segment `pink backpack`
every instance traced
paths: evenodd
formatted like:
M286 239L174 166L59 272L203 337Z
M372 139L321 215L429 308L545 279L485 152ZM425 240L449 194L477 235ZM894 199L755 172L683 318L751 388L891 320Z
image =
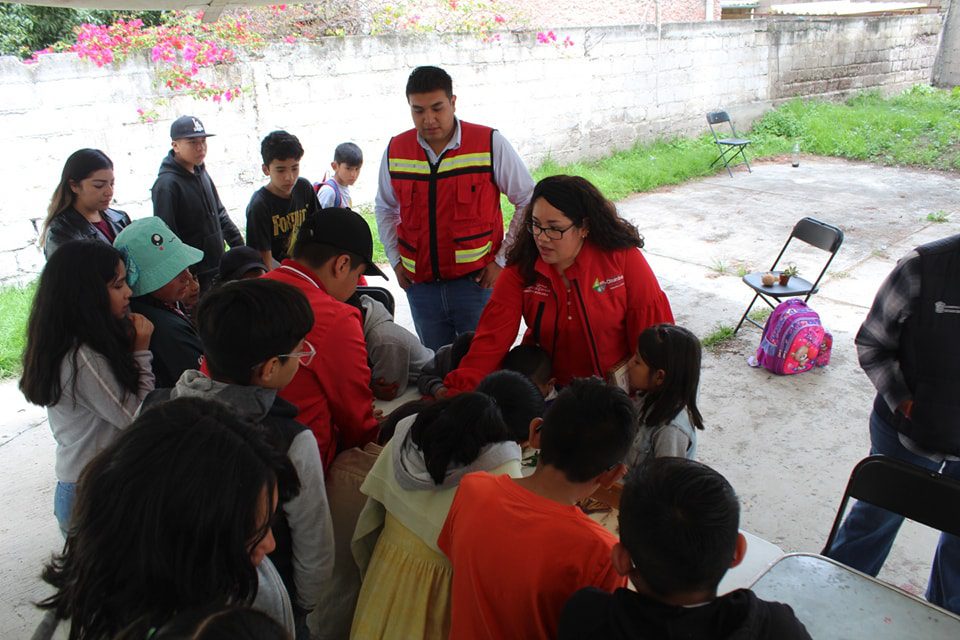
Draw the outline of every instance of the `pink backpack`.
M750 366L763 367L779 376L799 373L810 370L815 366L820 367L828 365L832 348L832 336L822 325L818 314L799 298L791 298L779 304L774 310L766 322L755 358L750 358Z

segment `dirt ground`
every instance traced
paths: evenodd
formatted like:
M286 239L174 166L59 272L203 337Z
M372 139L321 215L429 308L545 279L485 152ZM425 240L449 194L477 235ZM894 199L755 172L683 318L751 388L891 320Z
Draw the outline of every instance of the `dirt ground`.
M857 363L853 339L879 285L899 257L920 243L960 232L957 176L806 157L797 169L784 162L760 163L749 173L744 169L656 192L634 196L618 204L623 215L635 222L647 239L645 253L671 301L677 321L704 338L721 325L734 326L751 297L738 275L743 269L768 268L795 221L807 215L841 226L847 238L812 304L835 337L830 367L796 376L778 377L745 364L759 342L759 331L746 326L735 339L705 353L699 405L708 427L700 436L699 458L726 474L740 495L743 512L741 527L790 551L820 552L850 470L868 451L867 418L874 393ZM0 505L0 638L28 638L39 617L31 603L46 593L38 578L41 562L62 544L52 511L54 443L41 410L26 404L12 382L0 384ZM915 593L923 593L937 533L910 523L906 524L880 577ZM818 252L809 249L793 256L803 275L812 275ZM399 294L398 321L410 326L409 310ZM929 223L926 215L942 211L950 216L947 223Z

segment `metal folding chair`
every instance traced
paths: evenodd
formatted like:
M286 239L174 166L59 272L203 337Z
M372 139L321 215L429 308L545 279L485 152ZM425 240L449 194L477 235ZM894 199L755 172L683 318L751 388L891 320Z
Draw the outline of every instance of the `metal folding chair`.
M753 289L755 294L736 327L734 333L738 332L745 320L762 330L762 325L747 316L759 297L773 309L784 298L805 296L805 302L819 290L819 284L843 242L844 234L839 228L806 216L796 224L786 242L769 270L749 273L742 278L743 282ZM789 245L795 239L829 253L828 258L814 281L810 281L798 276L791 277L787 285L772 284L768 286L763 284L762 277L767 272L778 273L777 268Z
M822 554L828 556L846 511L846 507L850 498L855 498L895 513L940 531L960 536L960 510L954 507L960 503L960 481L898 459L881 455L873 455L862 460L854 467Z
M391 292L387 288L376 286L358 286L356 289L356 296L366 295L382 303L387 309L391 316L395 317L395 301Z
M729 116L726 111L714 111L706 114L706 118L720 153L716 159L711 163L711 167L722 161L731 178L734 177L730 168L730 161L734 161L739 154L743 162L747 167L749 172L752 172L744 150L751 140L739 137ZM728 123L733 137L720 138L714 125Z

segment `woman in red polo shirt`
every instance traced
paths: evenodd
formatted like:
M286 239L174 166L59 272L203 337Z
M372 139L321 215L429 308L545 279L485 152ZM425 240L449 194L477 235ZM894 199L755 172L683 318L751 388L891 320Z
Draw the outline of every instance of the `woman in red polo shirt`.
M537 184L524 214L523 228L507 255L507 265L498 278L492 296L480 319L471 347L458 368L446 376L440 395L447 389L457 392L471 390L488 373L498 368L518 332L521 316L527 326L522 343L538 345L551 354L554 375L561 386L567 384L574 378L595 375L603 377L635 351L639 334L650 325L674 322L669 302L640 250L644 241L635 227L618 215L615 205L604 197L596 187L582 177L561 175L545 178Z

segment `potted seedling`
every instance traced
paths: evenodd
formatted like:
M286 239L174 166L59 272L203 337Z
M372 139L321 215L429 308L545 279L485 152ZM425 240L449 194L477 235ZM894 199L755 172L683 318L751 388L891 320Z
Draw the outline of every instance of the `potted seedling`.
M798 269L796 265L791 262L787 267L780 272L779 277L779 284L782 286L786 286L791 278L798 275Z

